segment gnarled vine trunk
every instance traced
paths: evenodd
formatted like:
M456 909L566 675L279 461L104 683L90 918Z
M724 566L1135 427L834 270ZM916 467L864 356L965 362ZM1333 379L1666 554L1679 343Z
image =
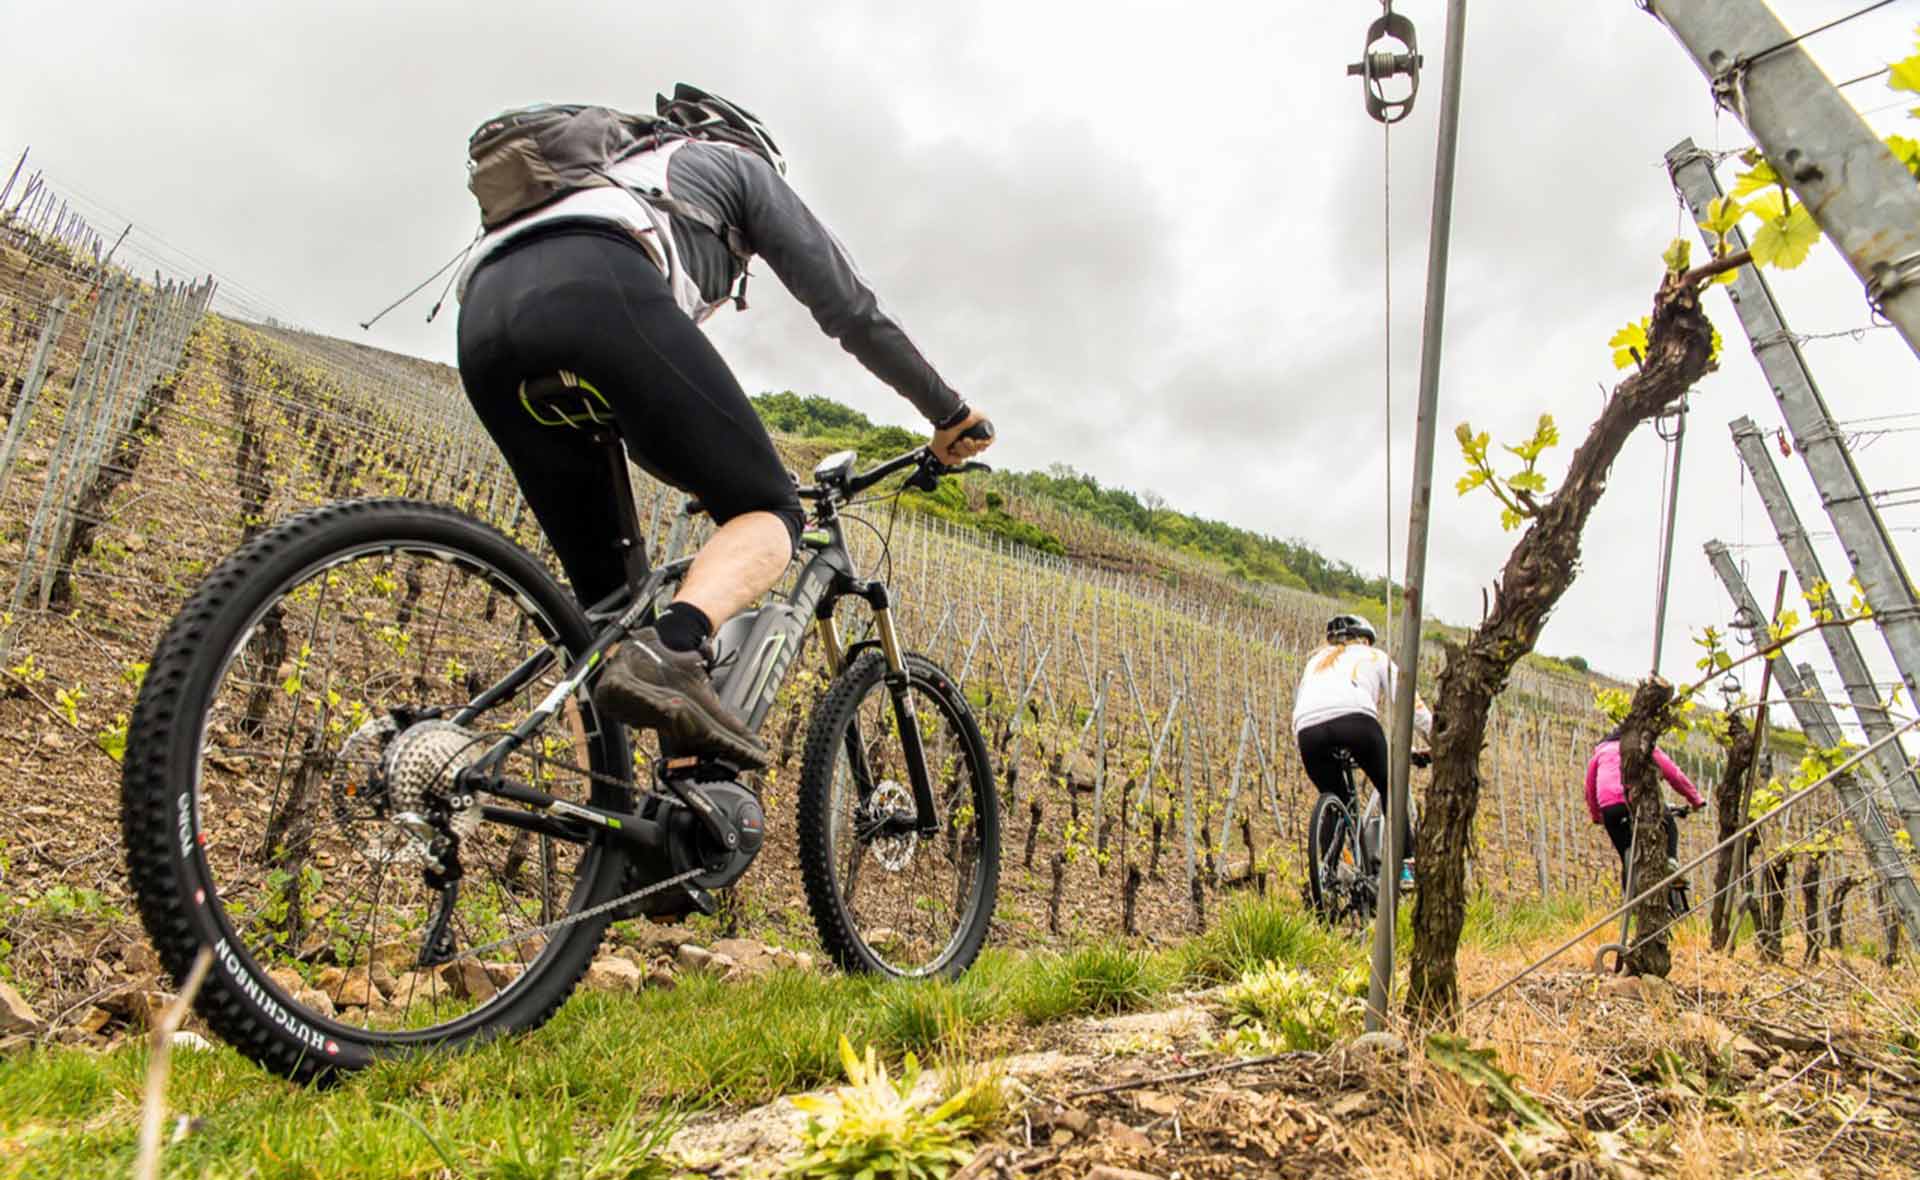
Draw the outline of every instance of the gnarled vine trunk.
M1583 528L1603 492L1613 462L1634 430L1670 407L1713 367L1710 325L1699 306L1699 284L1690 277L1664 279L1653 303L1643 367L1620 383L1574 455L1561 489L1535 511L1494 587L1490 612L1464 644L1449 649L1436 700L1432 776L1415 844L1422 880L1415 902L1407 1005L1416 1020L1450 1020L1460 1007L1456 956L1465 910L1465 862L1481 788L1479 764L1491 702L1505 687L1514 665L1533 648L1546 619L1576 575ZM1410 607L1419 609L1419 588L1409 588Z
M1726 762L1713 794L1718 823L1715 843L1721 846L1715 858L1711 915L1711 946L1716 951L1723 950L1729 942L1734 918L1730 884L1737 847L1731 838L1744 821L1741 805L1744 788L1752 770L1757 748L1757 729L1738 722L1736 714L1727 718Z
M1668 876L1664 787L1652 754L1655 746L1672 725L1673 685L1654 675L1638 684L1619 736L1621 779L1627 794L1633 822L1632 889L1635 895L1642 894ZM1628 974L1666 977L1671 965L1667 934L1671 920L1667 887L1657 888L1633 908L1629 946L1623 963Z

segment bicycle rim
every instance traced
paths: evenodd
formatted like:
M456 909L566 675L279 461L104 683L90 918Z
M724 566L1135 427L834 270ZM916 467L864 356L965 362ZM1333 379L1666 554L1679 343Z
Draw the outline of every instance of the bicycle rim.
M850 698L839 702L831 740L834 753L825 795L825 860L836 907L873 967L903 977L950 974L966 967L977 953L991 903L998 851L995 789L977 735L963 704L936 689L917 667L908 687L934 796L938 828L933 832L864 838L859 831L884 809L913 811L913 794L895 707L877 653L868 675L860 677ZM866 773L857 775L851 750L858 747Z
M210 911L227 935L223 943L322 1027L368 1043L424 1043L485 1026L541 976L555 950L535 931L582 907L596 880L600 851L483 820L477 806L450 807L452 772L485 749L549 690L568 660L555 624L509 576L474 554L391 539L342 549L308 565L266 595L223 654L199 716L194 804ZM501 768L506 776L584 801L600 735L588 703L573 700ZM439 720L407 724L420 711L456 709L542 648L554 653L547 668L465 727ZM423 840L392 822L405 809L457 834L460 878L450 893ZM403 756L426 768L403 782L396 769ZM479 959L439 963L502 942Z

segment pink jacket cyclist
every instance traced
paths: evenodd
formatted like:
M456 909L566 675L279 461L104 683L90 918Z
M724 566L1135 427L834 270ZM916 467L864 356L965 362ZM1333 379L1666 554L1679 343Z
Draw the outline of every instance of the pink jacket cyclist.
M1622 806L1627 803L1626 792L1621 778L1619 741L1610 738L1596 745L1586 771L1586 800L1592 823L1603 823L1603 811L1614 806ZM1705 801L1689 779L1672 760L1656 747L1652 752L1655 763L1664 780L1696 808L1705 806Z

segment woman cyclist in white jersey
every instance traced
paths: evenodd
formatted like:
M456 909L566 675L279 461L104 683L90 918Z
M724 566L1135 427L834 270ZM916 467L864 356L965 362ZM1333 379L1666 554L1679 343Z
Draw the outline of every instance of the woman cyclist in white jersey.
M1380 699L1392 700L1397 675L1392 661L1385 652L1375 647L1376 632L1365 619L1352 615L1338 615L1327 624L1327 644L1308 657L1294 700L1293 723L1300 756L1307 774L1319 792L1336 795L1352 810L1356 803L1341 767L1337 751L1344 749L1384 796L1388 779L1388 743L1380 719ZM1411 827L1402 816L1402 847L1408 851L1402 870L1403 886L1412 882ZM1430 731L1432 714L1416 696L1415 727L1423 736Z

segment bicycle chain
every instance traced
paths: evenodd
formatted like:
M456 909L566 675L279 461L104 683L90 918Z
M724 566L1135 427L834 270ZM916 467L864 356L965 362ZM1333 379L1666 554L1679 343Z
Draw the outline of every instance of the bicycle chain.
M705 867L696 867L549 923L529 929L455 955L436 966L446 966L477 958L485 953L535 937L545 936L620 907L656 892L681 884L706 872Z
M704 867L696 867L556 920L465 951L445 961L441 966L464 962L505 946L552 934L660 891L682 884L709 871ZM593 781L628 790L637 788L632 780L568 763L540 758L536 754L536 765L543 763L555 769L585 777Z

